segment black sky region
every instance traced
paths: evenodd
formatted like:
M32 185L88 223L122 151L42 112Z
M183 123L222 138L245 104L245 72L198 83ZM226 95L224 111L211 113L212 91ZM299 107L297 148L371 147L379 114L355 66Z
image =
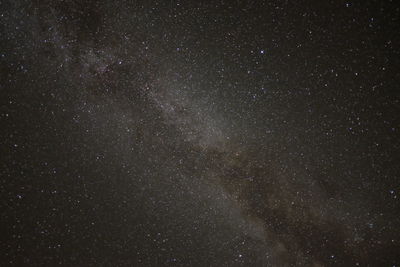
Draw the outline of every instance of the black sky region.
M399 73L400 11L397 1L164 1L0 0L0 177L1 209L0 266L354 266L400 266L400 183L399 142L400 120Z

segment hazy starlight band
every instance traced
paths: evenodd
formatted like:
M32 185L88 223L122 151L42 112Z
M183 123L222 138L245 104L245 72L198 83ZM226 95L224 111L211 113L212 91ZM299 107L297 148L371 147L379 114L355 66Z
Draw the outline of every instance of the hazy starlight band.
M15 0L0 2L0 184L2 229L0 266L329 266L396 266L400 265L399 166L397 160L399 153L398 39L400 12L394 1L360 2L322 1L308 4L288 1L143 1L29 1Z

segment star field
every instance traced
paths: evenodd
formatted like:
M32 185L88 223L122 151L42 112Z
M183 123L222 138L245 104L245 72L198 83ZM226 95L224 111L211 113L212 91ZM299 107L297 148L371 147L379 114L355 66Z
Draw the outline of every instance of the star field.
M2 228L0 266L372 266L400 266L399 139L400 96L398 92L400 49L399 24L400 10L394 1L313 1L306 3L286 1L153 1L142 3L135 1L30 1L0 1L0 183Z

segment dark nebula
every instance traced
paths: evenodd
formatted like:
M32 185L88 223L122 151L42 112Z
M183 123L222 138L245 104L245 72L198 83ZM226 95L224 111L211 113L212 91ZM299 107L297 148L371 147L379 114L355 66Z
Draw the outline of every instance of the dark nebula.
M400 266L400 96L399 92L400 42L400 10L395 1L217 1L162 1L0 0L0 120L1 266L356 266Z

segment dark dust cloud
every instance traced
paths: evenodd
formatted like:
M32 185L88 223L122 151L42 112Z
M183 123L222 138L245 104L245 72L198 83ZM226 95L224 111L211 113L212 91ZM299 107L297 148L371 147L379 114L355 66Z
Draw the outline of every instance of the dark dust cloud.
M362 266L400 266L400 204L399 121L400 11L395 1L162 1L49 1L0 0L0 116L1 266Z

